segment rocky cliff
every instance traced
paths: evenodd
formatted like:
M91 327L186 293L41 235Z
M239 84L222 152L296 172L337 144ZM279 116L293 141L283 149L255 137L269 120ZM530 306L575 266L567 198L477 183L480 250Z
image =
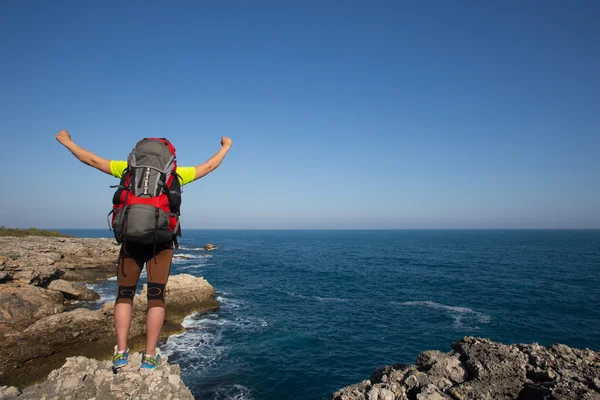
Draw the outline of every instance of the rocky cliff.
M481 338L466 337L452 345L453 351L446 353L435 351L427 351L418 355L415 365L399 364L380 368L371 375L370 379L344 388L334 393L333 400L476 400L516 399L521 400L559 400L600 399L600 354L589 349L581 350L558 344L548 347L535 344L515 345L505 345Z
M55 368L59 368L67 357L82 356L102 358L110 355L114 346L113 303L106 303L101 310L78 309L65 313L65 304L69 299L92 300L98 298L95 293L74 281L93 281L115 275L119 248L113 240L42 237L28 237L24 238L0 237L0 317L0 384L22 387L42 379ZM166 293L167 312L162 336L182 331L181 321L192 312L219 308L214 289L205 279L183 274L170 277ZM130 334L132 350L142 342L145 329L146 296L144 291L140 296L135 297L134 312Z
M66 363L59 369L52 371L45 382L27 388L21 393L14 387L8 387L0 388L0 399L35 400L41 399L52 400L87 399L130 399L193 400L193 395L181 380L179 367L175 365L168 365L166 357L163 359L160 368L154 371L144 371L139 369L141 358L141 353L132 353L130 357L130 364L114 374L111 369L112 365L110 361L100 361L79 356L67 359Z

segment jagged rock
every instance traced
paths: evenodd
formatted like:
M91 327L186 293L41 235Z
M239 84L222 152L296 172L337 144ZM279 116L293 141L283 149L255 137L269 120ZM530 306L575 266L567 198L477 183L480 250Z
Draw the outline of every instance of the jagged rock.
M4 283L9 281L12 280L12 275L10 272L2 271L4 272L0 272L0 283Z
M7 400L15 398L20 395L21 392L15 387L11 386L0 386L0 400Z
M571 348L561 344L556 344L550 347L546 348L537 344L520 345L519 349L528 357L527 372L528 382L526 382L524 392L531 398L558 399L600 399L600 354L588 349L583 350ZM591 396L590 392L595 393L595 397Z
M451 389L452 395L465 399L516 399L522 389L526 379L526 363L527 357L514 345L506 346L499 343L492 342L488 339L464 338L461 342L453 343L453 349L465 359L464 363L469 373L470 380Z
M367 380L365 381L351 385L341 389L333 394L333 400L342 400L365 399L369 399L368 395L369 391L372 387L371 381Z
M113 239L95 238L69 238L33 236L31 237L0 237L0 262L6 271L11 273L14 280L23 283L29 283L40 286L45 286L52 280L60 278L76 281L89 281L105 279L114 274L118 257L119 248Z
M61 292L65 297L67 299L73 300L92 301L100 299L100 297L97 293L90 289L80 284L74 283L60 279L51 281L47 288L49 289Z
M411 366L400 364L377 369L368 381L346 387L333 394L333 400L353 400L364 399L373 400L390 398L391 391L394 399L444 400L448 399L473 400L511 399L526 400L564 400L587 399L600 400L600 354L588 349L584 350L574 349L561 344L554 345L548 348L536 344L524 345L505 345L480 338L466 337L452 345L454 351L447 353L436 351L427 351L417 356L416 365Z
M63 303L65 298L58 292L29 285L20 285L4 284L0 286L0 334L12 330L18 332L31 324L38 319L54 314L61 313L64 309Z
M209 251L214 250L218 247L216 245L209 243L205 245L204 244L203 248L205 251Z
M92 357L102 357L111 354L114 345L113 310L114 302L109 302L100 310L79 309L42 318L29 326L21 332L7 332L0 339L0 382L20 385L25 384L61 365L65 358L77 354ZM167 334L170 330L182 329L180 324L183 319L192 312L218 308L219 304L215 297L215 290L205 279L184 274L171 276L167 286L166 297L167 309L163 333ZM146 299L144 295L134 298L134 312L130 332L131 343L135 343L135 337L141 338L145 335L146 309ZM29 363L28 361L43 357L44 362Z
M45 382L25 389L19 399L28 400L40 399L44 397L48 400L72 398L73 399L90 399L94 398L98 400L107 399L176 399L180 400L193 399L193 395L181 380L179 365L169 365L165 356L162 361L160 368L154 371L140 371L141 354L133 352L130 356L130 365L119 370L118 374L113 374L111 370L112 365L110 361L100 361L79 356L79 357L68 358L62 368L52 371Z
M440 389L433 385L427 384L422 387L420 392L416 396L417 400L453 400L453 398L443 393Z
M427 372L431 376L442 377L447 378L454 383L462 383L469 377L468 372L464 365L460 362L460 357L458 353L442 353L438 351L426 351L418 356L416 363L419 368Z

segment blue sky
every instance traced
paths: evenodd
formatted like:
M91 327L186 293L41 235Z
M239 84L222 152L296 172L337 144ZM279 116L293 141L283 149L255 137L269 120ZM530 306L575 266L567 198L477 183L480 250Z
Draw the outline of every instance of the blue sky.
M0 158L7 182L0 203L0 225L27 227L86 228L105 227L115 180L80 163L54 139L60 129L68 129L76 143L106 158L123 160L140 137L167 137L176 145L180 166L202 163L218 150L222 134L231 137L234 145L219 170L184 188L183 227L196 228L600 228L600 23L600 2L571 1L422 1L193 2L189 1L66 2L0 1L1 88L0 93Z

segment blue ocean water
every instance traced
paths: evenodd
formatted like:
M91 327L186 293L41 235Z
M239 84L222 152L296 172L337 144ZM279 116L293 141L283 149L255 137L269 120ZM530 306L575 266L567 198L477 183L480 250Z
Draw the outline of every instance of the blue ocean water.
M544 346L559 342L576 347L600 350L600 231L494 231L260 230L186 230L181 241L182 249L177 251L193 258L175 261L171 272L204 276L216 289L221 305L220 311L193 315L185 319L186 332L169 338L161 347L171 360L181 365L183 379L198 399L328 399L336 389L366 379L377 366L400 362L413 363L420 352L430 349L450 351L450 344L466 335L482 336L506 343L538 342ZM93 285L105 299L114 298L116 280ZM64 231L79 236L111 236L109 231ZM205 252L200 247L209 242L218 245L217 251Z

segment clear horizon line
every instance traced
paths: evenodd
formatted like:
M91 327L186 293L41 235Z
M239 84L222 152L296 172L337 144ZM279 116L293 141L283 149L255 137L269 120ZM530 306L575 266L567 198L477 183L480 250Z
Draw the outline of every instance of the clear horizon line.
M189 227L184 230L349 230L369 230L392 231L399 231L403 230L408 231L432 231L455 230L535 230L596 230L600 230L600 227L588 228L559 227L545 228L534 227L512 228L498 228L494 227L484 228L415 228L201 228ZM39 228L37 229L50 230L105 230L109 232L111 231L106 228L102 228L93 227L89 228ZM30 229L28 228L19 228L22 229Z

